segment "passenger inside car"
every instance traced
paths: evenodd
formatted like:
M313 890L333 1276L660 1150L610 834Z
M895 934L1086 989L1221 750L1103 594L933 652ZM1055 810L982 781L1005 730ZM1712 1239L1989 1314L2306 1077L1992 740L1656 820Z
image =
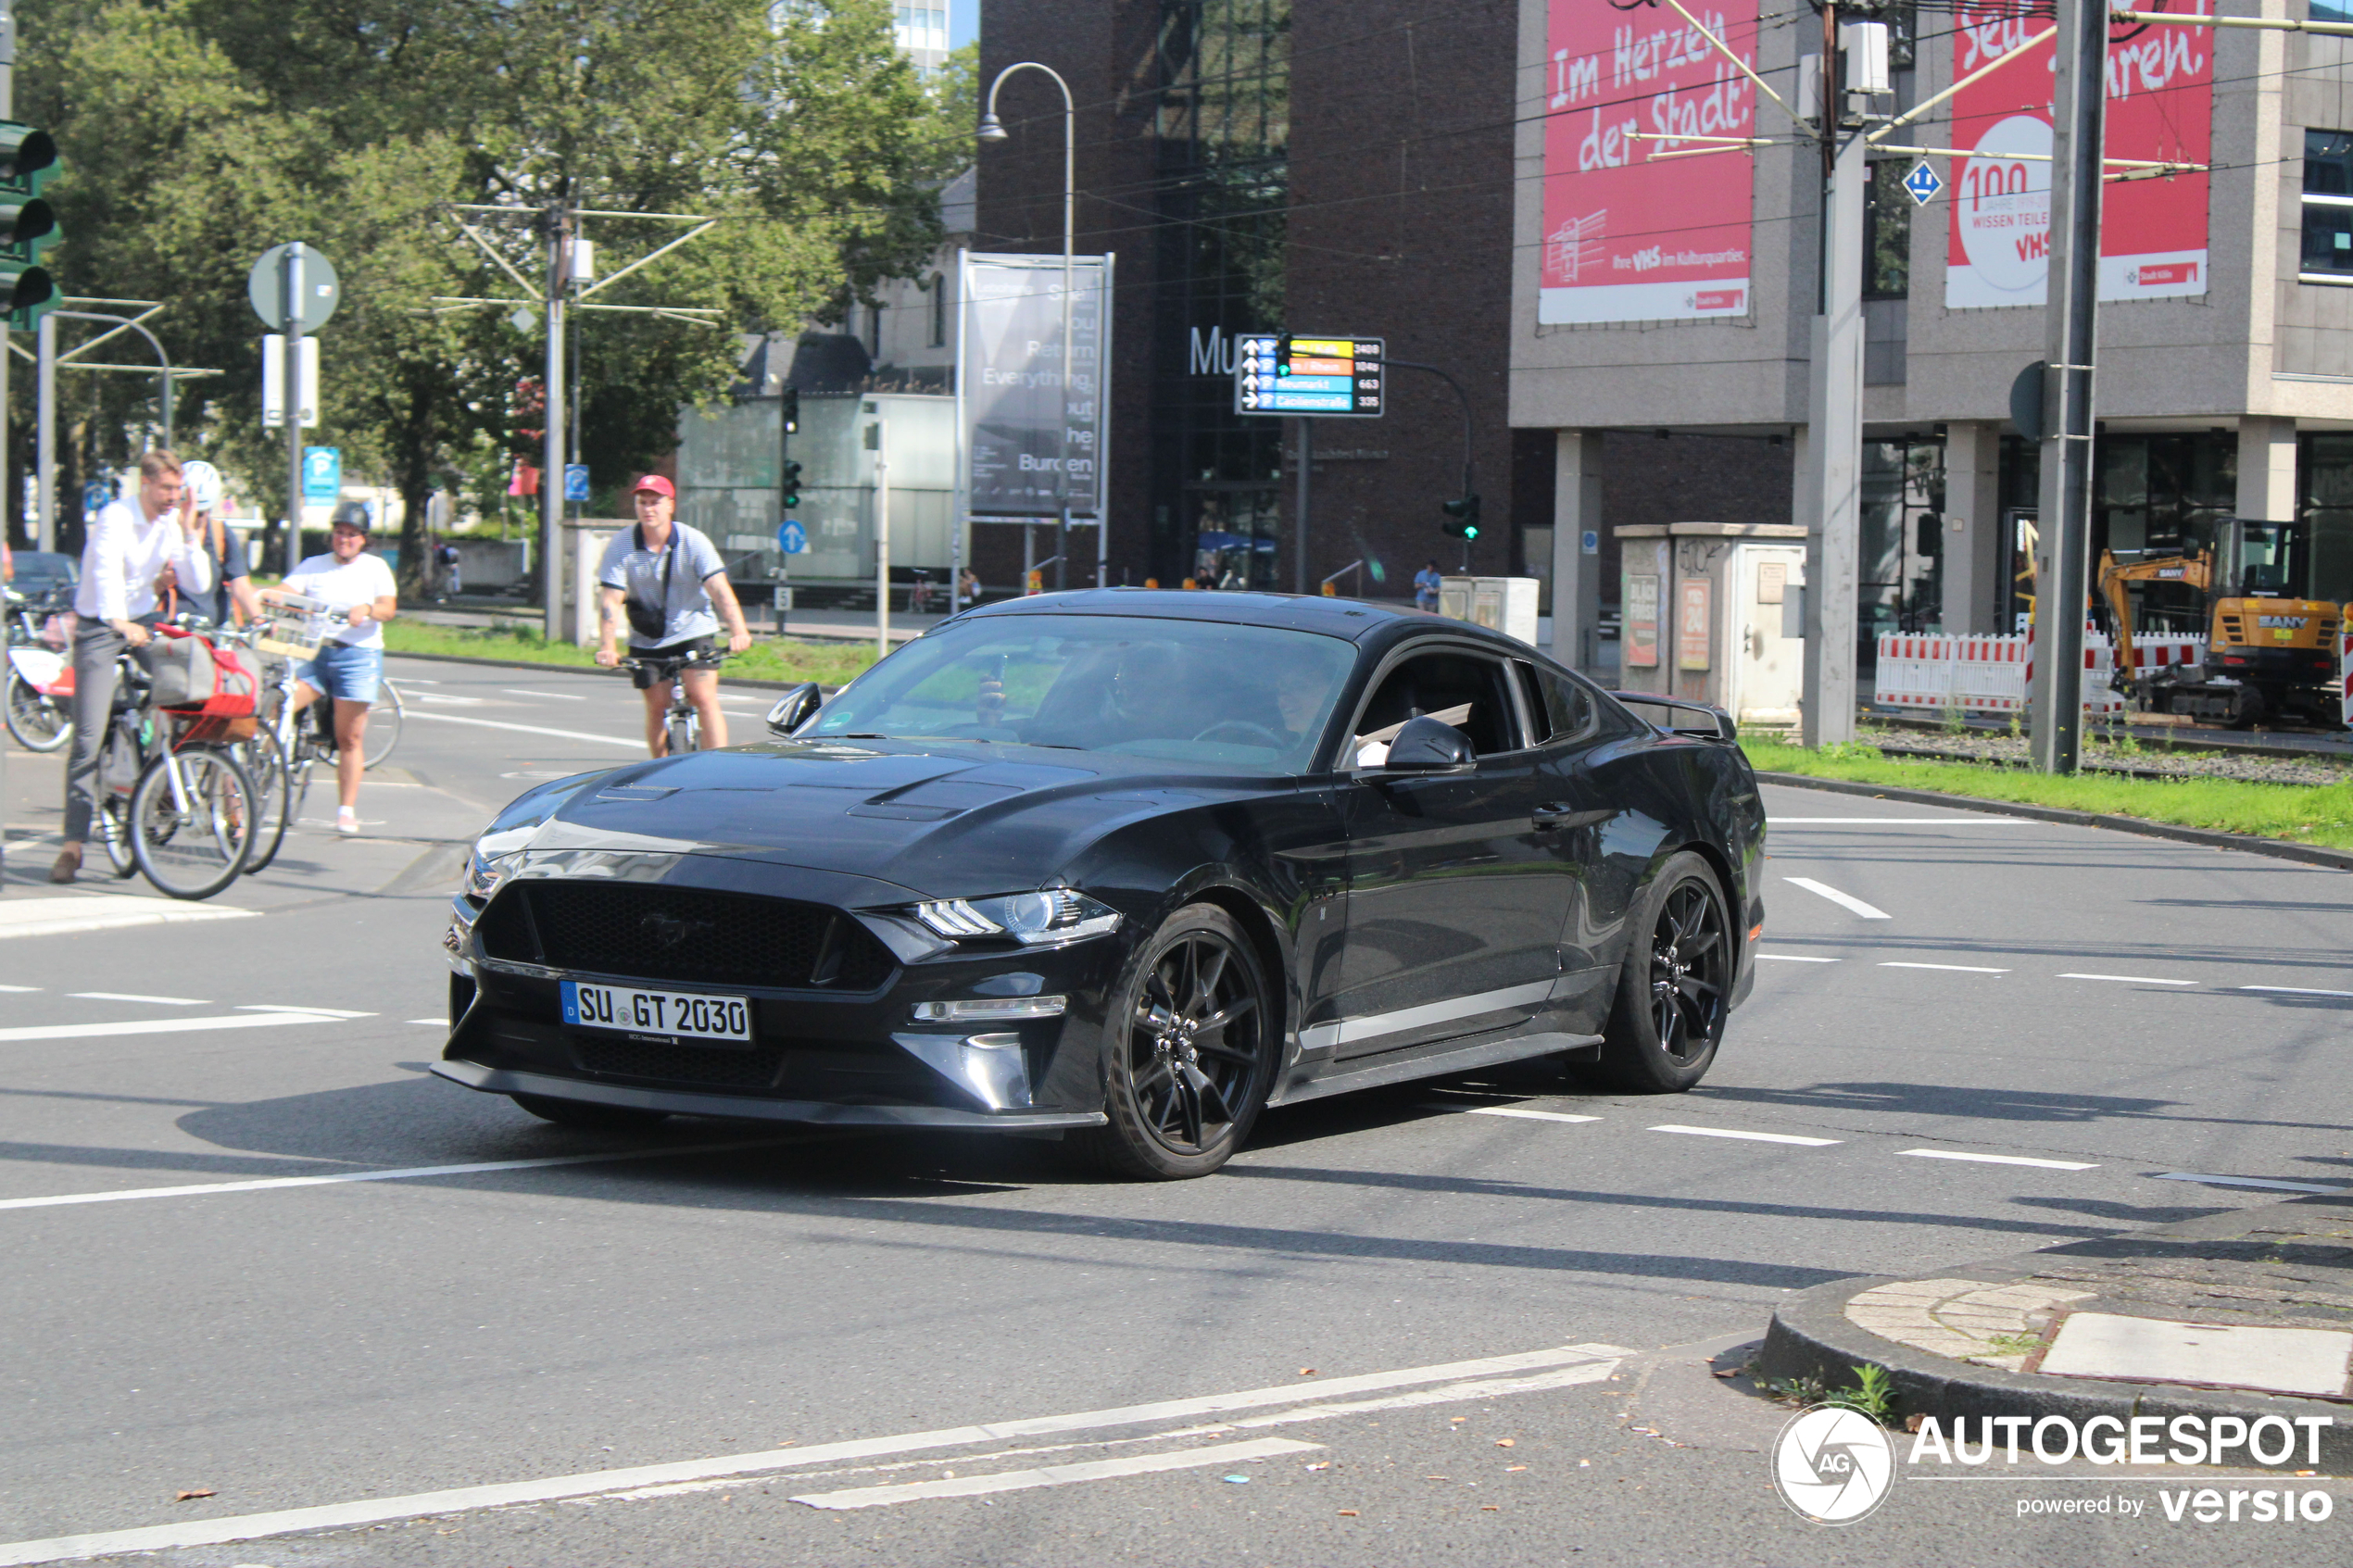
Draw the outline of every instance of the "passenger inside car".
M1477 757L1515 749L1516 724L1499 663L1469 655L1435 652L1410 659L1390 671L1382 681L1360 716L1353 748L1358 766L1378 766L1386 759L1388 744L1407 721L1416 717L1432 716L1465 733Z

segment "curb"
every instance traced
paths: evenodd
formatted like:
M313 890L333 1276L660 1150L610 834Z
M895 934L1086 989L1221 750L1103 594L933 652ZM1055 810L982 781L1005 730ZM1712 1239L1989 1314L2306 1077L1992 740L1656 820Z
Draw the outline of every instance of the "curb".
M1881 785L1776 771L1756 771L1759 782L1863 797L2018 816L2060 824L2104 828L2218 848L2235 850L2343 871L2353 871L2353 853L2258 836L2163 823L2133 817L2010 802L1918 789Z

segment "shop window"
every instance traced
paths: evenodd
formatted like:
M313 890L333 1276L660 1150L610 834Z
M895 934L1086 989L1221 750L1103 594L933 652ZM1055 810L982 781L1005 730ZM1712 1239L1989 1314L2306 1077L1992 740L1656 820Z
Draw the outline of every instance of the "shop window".
M2306 282L2353 283L2353 132L2308 129L2305 132L2301 257L2298 275Z
M2316 597L2340 603L2353 599L2353 433L2309 433L2301 436L2297 475L2298 499L2297 515L2309 528L2312 569L2310 592Z

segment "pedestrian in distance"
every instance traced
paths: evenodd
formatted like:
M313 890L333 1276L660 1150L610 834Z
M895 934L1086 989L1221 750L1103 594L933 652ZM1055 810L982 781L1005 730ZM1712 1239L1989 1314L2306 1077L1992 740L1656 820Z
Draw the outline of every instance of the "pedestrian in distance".
M1437 561L1433 558L1413 579L1416 608L1429 613L1436 613L1439 608L1441 577Z
M442 571L442 598L447 599L462 594L460 555L455 544L446 539L437 547L435 558Z
M636 524L608 544L599 569L600 643L595 661L609 669L620 663L619 631L624 617L629 630L629 655L642 662L707 656L724 619L729 652L741 654L752 639L719 553L702 532L674 521L675 489L663 476L648 474L632 490ZM717 671L705 667L680 671L686 696L698 713L702 748L714 749L728 745L726 721L719 706ZM643 667L632 678L644 697L646 730L650 756L667 755L666 712L672 698L672 686Z
M347 624L321 645L313 659L296 666L295 699L298 712L323 696L333 698L331 716L339 792L335 831L347 835L359 833L357 801L365 764L364 739L369 712L377 696L383 675L384 642L382 624L396 615L396 587L391 569L381 557L367 553L372 521L363 503L346 501L335 506L331 523L329 553L303 559L280 588L262 590L260 597L271 602L308 596L345 614Z
M90 521L75 601L73 733L66 774L64 839L50 873L52 883L75 882L99 799L98 760L109 726L120 655L147 648L157 619L158 587L176 584L182 593L204 594L211 585L210 565L197 535L195 517L185 505L182 463L170 451L156 447L141 457L136 495L106 502Z

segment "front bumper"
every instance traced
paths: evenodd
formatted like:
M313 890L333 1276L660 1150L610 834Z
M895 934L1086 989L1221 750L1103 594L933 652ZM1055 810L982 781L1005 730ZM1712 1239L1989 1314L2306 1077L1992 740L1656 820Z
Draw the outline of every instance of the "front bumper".
M436 1074L482 1093L522 1094L668 1112L839 1125L1050 1130L1103 1124L1099 1062L1105 1001L1125 951L1124 932L1045 950L914 943L870 910L875 889L763 868L762 896L831 906L875 931L892 951L887 975L862 991L710 982L687 984L627 973L625 962L590 970L532 962L485 942L485 913L459 896L444 943L451 961L451 1033ZM752 1025L749 1047L564 1024L560 987L564 980L749 998ZM1062 1016L962 1024L916 1023L915 1004L970 997L1065 996ZM747 892L740 865L705 857L680 856L658 876L662 886Z

